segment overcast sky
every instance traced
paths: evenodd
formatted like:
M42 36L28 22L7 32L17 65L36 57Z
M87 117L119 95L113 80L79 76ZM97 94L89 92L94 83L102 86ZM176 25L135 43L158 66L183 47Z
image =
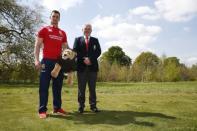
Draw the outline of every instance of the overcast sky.
M49 18L50 12L54 9L59 10L61 14L61 18L59 26L61 28L67 33L68 42L71 47L73 46L74 38L83 34L82 33L81 28L84 23L91 23L93 26L92 36L98 37L103 52L107 50L109 47L117 45L123 48L123 51L134 60L142 51L150 51L159 56L165 55L169 57L174 56L178 57L180 61L188 65L197 63L197 0L116 0L47 0L41 0L37 1L29 0L19 0L20 3L30 6L37 3L44 7L42 13L47 24L49 24Z

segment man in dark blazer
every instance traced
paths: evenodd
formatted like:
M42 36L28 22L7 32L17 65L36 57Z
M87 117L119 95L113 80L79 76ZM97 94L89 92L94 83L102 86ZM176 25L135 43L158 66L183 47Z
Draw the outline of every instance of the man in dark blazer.
M76 38L74 44L73 49L77 54L77 69L78 89L78 96L79 110L78 108L79 113L83 113L84 112L85 102L85 95L86 85L88 82L89 92L89 102L91 111L95 112L99 112L99 111L96 105L96 87L97 73L99 68L97 59L100 55L101 54L101 50L100 45L98 39L90 36L91 32L92 32L92 28L91 24L85 24L82 30L83 32L83 36L79 37Z

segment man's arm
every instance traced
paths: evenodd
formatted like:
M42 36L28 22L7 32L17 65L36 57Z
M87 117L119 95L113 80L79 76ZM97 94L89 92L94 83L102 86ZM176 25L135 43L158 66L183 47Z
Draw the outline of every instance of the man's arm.
M63 50L66 49L70 49L70 48L67 42L64 42L62 45Z
M101 49L100 44L97 38L96 40L96 49L94 53L90 54L89 59L91 63L95 63L97 60L97 59L101 54Z
M43 41L43 38L41 38L37 37L36 39L34 51L35 61L35 65L36 69L40 69L41 65L39 59L40 49L42 45Z
M77 39L76 37L73 45L73 51L77 53L77 60L79 63L83 63L84 58L83 57L80 51L79 52L79 47L78 47L80 39L79 36Z
M75 40L73 46L73 51L78 52L78 38L75 38Z

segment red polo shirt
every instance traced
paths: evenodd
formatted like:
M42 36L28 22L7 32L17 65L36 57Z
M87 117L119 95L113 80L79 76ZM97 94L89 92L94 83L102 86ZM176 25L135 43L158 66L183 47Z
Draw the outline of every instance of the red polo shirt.
M43 52L43 58L54 59L58 59L61 55L62 48L62 44L65 42L67 42L67 38L66 33L62 30L56 27L50 26L45 26L47 27L43 27L38 33L38 37L43 38L43 45L44 43Z

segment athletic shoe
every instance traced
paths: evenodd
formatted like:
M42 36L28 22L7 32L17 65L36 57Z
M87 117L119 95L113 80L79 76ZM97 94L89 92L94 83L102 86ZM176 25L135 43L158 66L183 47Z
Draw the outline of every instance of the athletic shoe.
M59 115L66 116L68 113L61 108L59 109L54 109L53 114L58 114Z
M44 119L48 116L47 115L46 112L40 112L39 114L39 118Z

